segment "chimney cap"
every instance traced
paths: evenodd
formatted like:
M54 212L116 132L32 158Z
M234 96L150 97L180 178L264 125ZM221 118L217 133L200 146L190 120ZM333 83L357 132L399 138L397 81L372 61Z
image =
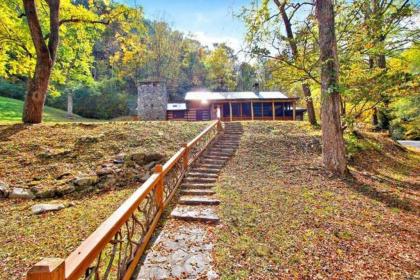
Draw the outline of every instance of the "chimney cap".
M260 90L260 86L258 82L256 82L255 84L254 82L253 88L255 93L258 94L259 94Z

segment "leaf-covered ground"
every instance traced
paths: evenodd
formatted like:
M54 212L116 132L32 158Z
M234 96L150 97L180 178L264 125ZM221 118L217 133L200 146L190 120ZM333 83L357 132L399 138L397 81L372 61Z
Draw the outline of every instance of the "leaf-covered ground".
M319 131L307 127L305 123L282 122L244 122L244 133L240 147L221 175L217 188L221 200L220 213L223 225L216 233L217 242L215 246L216 267L223 279L415 279L419 277L420 249L419 189L420 185L420 155L405 150L395 145L391 140L375 134L361 134L347 138L349 151L352 177L347 179L336 178L322 170Z
M169 157L179 149L183 143L195 137L209 123L159 122L115 122L111 123L79 124L46 124L30 126L17 125L11 126L0 126L0 180L12 186L25 186L30 182L42 188L51 188L57 184L57 175L68 173L75 175L81 173L86 174L94 171L98 164L120 153L156 152ZM39 199L31 201L8 199L0 200L0 279L22 279L28 268L43 257L65 257L129 196L139 184L133 184L113 188L107 191L73 194L55 200ZM65 204L74 203L74 206L66 208L60 211L37 215L32 214L30 209L33 204L57 202ZM92 137L96 139L94 143L80 142L81 137ZM41 156L48 152L49 157Z

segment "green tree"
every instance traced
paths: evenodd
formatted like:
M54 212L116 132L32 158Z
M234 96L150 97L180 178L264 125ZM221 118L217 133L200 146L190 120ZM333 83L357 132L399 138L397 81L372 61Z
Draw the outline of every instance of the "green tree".
M213 90L223 91L230 90L234 90L236 85L235 80L235 58L233 54L233 50L228 47L225 44L215 45L215 49L210 52L204 59L206 67L208 71L208 82L209 87Z

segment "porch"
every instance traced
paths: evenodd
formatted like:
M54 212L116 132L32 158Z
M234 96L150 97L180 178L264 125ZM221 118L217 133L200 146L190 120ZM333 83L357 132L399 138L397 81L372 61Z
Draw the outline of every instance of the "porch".
M297 118L296 102L294 101L281 102L272 100L270 101L254 101L238 101L222 102L213 104L213 107L216 113L215 116L219 115L216 111L220 110L220 117L222 121L230 121L253 120L296 120ZM299 114L299 119L303 118L303 112L301 117Z

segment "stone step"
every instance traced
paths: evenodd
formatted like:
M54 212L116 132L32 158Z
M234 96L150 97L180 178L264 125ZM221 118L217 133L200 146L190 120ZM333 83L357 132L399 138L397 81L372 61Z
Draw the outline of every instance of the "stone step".
M184 182L189 183L189 182L206 183L212 183L216 182L217 178L212 178L196 177L186 177L185 179L184 177Z
M233 152L237 149L232 148L222 147L212 147L208 150L211 152L212 151L218 151L229 152Z
M210 152L207 154L205 155L214 156L224 156L231 157L233 153L229 153L215 152Z
M225 141L221 141L214 144L215 145L227 145L238 146L240 143L240 141L237 141L227 140Z
M201 172L217 174L221 171L221 168L207 168L196 166L191 169L191 172Z
M230 157L226 156L213 156L205 155L204 158L206 159L210 159L223 160L227 161Z
M212 168L216 169L219 168L219 169L223 168L224 164L217 164L211 163L213 164L207 163L200 163L200 167L208 168Z
M208 207L186 206L177 206L171 213L172 218L181 220L199 222L213 223L217 223L219 222L219 218L216 213L215 209L212 208L207 206Z
M214 187L214 183L202 183L188 182L181 184L181 188L188 189L210 189Z
M180 192L181 195L187 195L191 196L195 195L199 196L204 195L208 196L216 194L215 193L215 192L211 190L207 189L182 189Z
M181 196L178 202L179 204L184 205L218 205L220 204L220 200L205 196Z
M192 177L209 178L217 178L218 176L218 174L205 172L192 172L190 171L187 175L188 177Z
M199 162L209 164L220 164L224 165L226 161L226 160L221 159L220 161L220 159L208 158L204 158Z
M214 145L213 144L212 148L224 148L231 149L235 149L240 145L234 144L236 145L230 144L219 143Z

